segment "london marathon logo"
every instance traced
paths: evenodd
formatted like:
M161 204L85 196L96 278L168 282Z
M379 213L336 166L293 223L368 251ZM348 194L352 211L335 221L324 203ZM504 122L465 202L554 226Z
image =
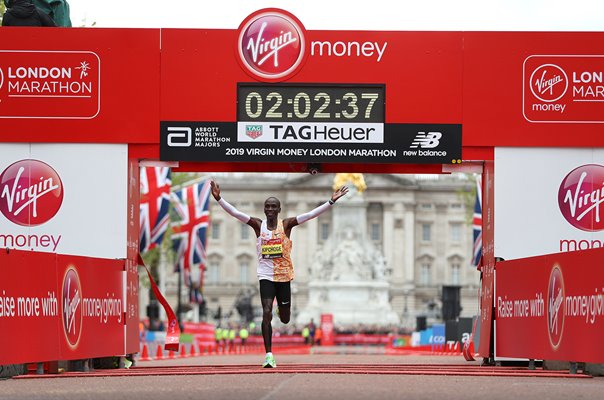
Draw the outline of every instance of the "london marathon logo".
M78 274L74 267L69 267L66 272L63 281L61 304L62 304L62 317L65 336L71 348L76 348L81 335L82 325L82 299L81 286Z
M42 161L31 159L24 159L16 162L7 167L0 175L0 212L13 223L24 226L35 226L43 224L53 218L59 210L62 204L64 194L63 185L59 176L53 168Z
M550 343L553 349L557 349L561 341L564 327L564 308L565 290L562 272L557 264L552 269L550 276L548 287L547 317L548 325L548 332Z
M260 80L269 81L278 81L287 79L297 73L301 67L306 54L305 30L300 22L292 15L282 10L276 9L263 9L249 16L240 26L237 45L240 61L245 70Z
M604 221L602 221L602 215L604 199L604 166L595 164L588 164L576 168L566 175L560 185L558 193L558 203L562 214L567 221L573 226L581 230L592 232L604 230Z

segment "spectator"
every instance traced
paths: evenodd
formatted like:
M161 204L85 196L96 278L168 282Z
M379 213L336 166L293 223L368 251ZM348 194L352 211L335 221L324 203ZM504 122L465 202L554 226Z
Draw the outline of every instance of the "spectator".
M55 27L56 25L50 16L39 9L33 4L32 0L4 0L7 8L2 20L2 26L19 26L23 27L27 26L34 27Z
M314 343L319 346L321 345L322 334L322 330L320 326L318 327L317 327L315 332Z
M244 327L242 327L239 332L239 336L241 339L241 346L244 347L245 347L245 343L248 337L249 337L249 333L247 329Z
M70 18L70 9L69 5L66 0L33 0L34 5L39 9L51 17L57 26L62 27L71 27L72 25Z
M303 338L305 344L310 344L310 332L308 326L305 326L302 330L301 334Z

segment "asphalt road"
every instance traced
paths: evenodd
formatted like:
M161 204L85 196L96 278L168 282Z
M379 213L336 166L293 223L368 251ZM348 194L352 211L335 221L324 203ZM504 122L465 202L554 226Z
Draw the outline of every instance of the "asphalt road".
M222 355L139 362L130 370L111 370L104 376L105 370L97 370L83 377L73 373L41 378L14 378L0 381L0 399L109 399L113 400L190 399L288 400L340 399L355 400L416 399L540 399L601 399L604 392L604 378L575 378L565 372L554 378L543 376L550 371L531 372L522 368L498 367L480 367L478 362L467 362L460 356L393 355L373 354L330 354L288 355L275 353L278 367L275 371L259 368L263 358L262 354Z

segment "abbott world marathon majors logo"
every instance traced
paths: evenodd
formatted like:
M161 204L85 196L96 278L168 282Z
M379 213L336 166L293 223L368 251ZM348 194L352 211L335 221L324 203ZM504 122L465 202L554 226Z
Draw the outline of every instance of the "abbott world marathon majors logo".
M288 79L299 71L306 56L305 28L297 18L283 10L275 9L264 9L256 12L247 17L240 25L237 46L240 62L246 71L256 78L262 81L280 81Z
M38 226L52 219L58 212L62 205L64 193L62 182L57 172L49 165L41 161L32 159L24 159L16 162L7 167L0 175L0 211L9 221L22 226Z
M576 168L567 174L561 182L558 193L558 204L561 212L566 221L576 228L588 232L594 232L604 230L604 222L602 218L604 198L604 166L595 164L588 164Z
M61 303L62 305L62 312L63 328L66 339L71 348L77 347L81 335L83 315L81 283L76 269L73 266L68 268L63 279Z
M565 309L565 290L562 272L559 266L555 265L552 269L548 285L547 310L548 332L550 343L553 349L556 350L560 345L563 333Z

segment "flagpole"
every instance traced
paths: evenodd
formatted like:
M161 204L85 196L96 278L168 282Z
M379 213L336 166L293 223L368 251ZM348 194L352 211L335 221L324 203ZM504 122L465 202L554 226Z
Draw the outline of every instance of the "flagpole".
M182 268L179 267L178 272L178 276L177 297L177 320L179 325L180 326L182 331L182 302L181 298L182 290Z

